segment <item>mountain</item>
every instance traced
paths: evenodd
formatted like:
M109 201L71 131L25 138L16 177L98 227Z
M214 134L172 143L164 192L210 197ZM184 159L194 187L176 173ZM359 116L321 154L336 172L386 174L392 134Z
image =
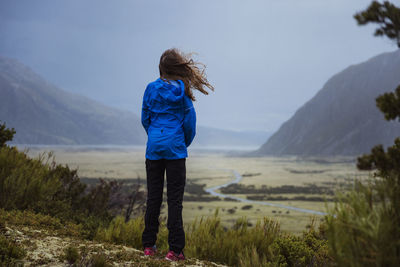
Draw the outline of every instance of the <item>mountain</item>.
M369 152L374 145L381 144L385 146L391 145L396 137L400 136L400 123L396 121L389 122L385 120L383 114L377 109L375 101L376 97L386 92L393 91L400 83L400 50L393 52L381 54L363 63L351 66L332 77L316 95L304 105L269 138L254 154L261 155L301 155L305 156L312 155L356 155Z
M3 57L0 57L0 120L7 123L7 127L14 127L17 132L14 138L14 143L27 144L145 144L145 133L140 124L139 117L132 113L111 108L82 96L69 93L64 91L49 83L30 69L16 60Z
M123 111L103 105L88 98L67 92L51 84L32 70L16 60L3 57L0 57L0 121L6 122L7 126L15 128L17 132L12 143L23 144L39 144L52 145L56 144L69 145L114 145L144 145L147 138L138 116L128 111ZM267 133L254 131L233 131L201 126L197 126L197 134L193 146L200 147L258 146L264 142Z

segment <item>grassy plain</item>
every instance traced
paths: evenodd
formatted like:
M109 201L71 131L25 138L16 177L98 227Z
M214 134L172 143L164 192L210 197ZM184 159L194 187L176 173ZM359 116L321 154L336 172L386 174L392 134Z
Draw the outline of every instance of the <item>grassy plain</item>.
M232 169L237 171L244 176L240 184L260 189L264 186L271 187L277 187L285 185L304 186L310 185L325 186L337 189L351 182L356 178L368 177L368 173L363 173L356 170L354 159L345 157L327 158L310 158L304 159L296 157L252 157L232 156L222 152L192 150L187 161L187 180L197 184L205 184L206 188L224 184L234 179ZM68 165L73 168L77 168L79 176L83 178L105 178L126 179L139 177L145 180L145 153L143 148L125 147L105 147L101 148L87 147L48 147L42 148L34 147L29 149L28 154L34 157L45 151L53 151L57 162ZM183 213L185 224L190 223L196 219L213 214L218 208L223 224L230 225L239 217L246 216L252 224L263 217L268 216L280 221L282 230L299 234L310 222L312 217L316 217L316 221L322 220L322 216L316 216L287 209L232 201L221 200L208 202L190 201L185 201ZM277 203L295 207L322 211L326 211L326 206L332 204L321 201L296 201L291 199L282 201L267 201L273 203ZM246 194L239 193L234 196L246 198ZM281 196L289 197L300 194L281 194ZM162 216L166 216L166 206L163 207ZM252 206L241 209L247 205Z

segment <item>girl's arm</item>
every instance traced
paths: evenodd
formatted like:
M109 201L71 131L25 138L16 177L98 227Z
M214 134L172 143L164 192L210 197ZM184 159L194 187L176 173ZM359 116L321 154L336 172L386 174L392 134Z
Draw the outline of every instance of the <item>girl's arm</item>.
M146 132L147 133L148 133L148 129L150 125L150 112L148 106L147 99L148 91L146 87L146 90L144 94L142 106L141 121L142 124Z
M185 109L183 125L185 140L186 147L190 146L195 136L196 132L196 113L191 99L185 95Z

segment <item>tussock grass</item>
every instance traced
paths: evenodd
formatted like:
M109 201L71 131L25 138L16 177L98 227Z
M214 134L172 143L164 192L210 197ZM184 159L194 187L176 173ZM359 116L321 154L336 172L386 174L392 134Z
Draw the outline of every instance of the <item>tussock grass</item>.
M312 226L299 237L281 232L279 223L269 218L265 217L257 222L254 227L249 226L248 220L244 217L237 220L233 227L227 228L223 226L217 210L213 216L197 218L193 223L186 228L186 238L185 255L190 258L196 258L236 266L315 266L328 265L331 260L328 254L327 241ZM143 217L133 219L126 223L122 217L116 217L108 227L99 228L95 237L96 241L103 241L131 246L142 250L141 237L144 227ZM168 248L167 239L168 233L165 223L161 222L156 246L164 253Z
M3 209L0 209L0 221L6 224L22 226L29 226L36 229L45 229L59 235L72 236L77 237L81 236L83 229L82 225L79 225L69 221L63 222L59 219L51 216L38 213L28 210L21 211L19 210L15 210L7 211Z
M11 240L2 234L0 234L0 266L22 266L20 259L22 259L26 254L25 250L18 244L13 240Z
M384 179L376 178L367 184L363 184L358 181L355 185L356 189L348 193L340 195L340 199L330 211L327 217L327 233L332 254L336 262L341 266L398 266L400 257L399 240L396 236L400 231L400 226L396 221L396 216L395 212L399 210L399 206L388 200L388 193L392 190L399 190L399 186L394 186ZM400 180L400 174L397 178Z

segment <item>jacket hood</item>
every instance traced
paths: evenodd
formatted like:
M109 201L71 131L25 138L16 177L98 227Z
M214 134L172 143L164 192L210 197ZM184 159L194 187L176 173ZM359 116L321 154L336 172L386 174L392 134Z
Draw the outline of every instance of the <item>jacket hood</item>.
M168 102L170 102L174 103L182 100L184 96L184 84L181 80L173 81L164 81L164 80L160 78L156 80L157 85L158 93L162 98Z

